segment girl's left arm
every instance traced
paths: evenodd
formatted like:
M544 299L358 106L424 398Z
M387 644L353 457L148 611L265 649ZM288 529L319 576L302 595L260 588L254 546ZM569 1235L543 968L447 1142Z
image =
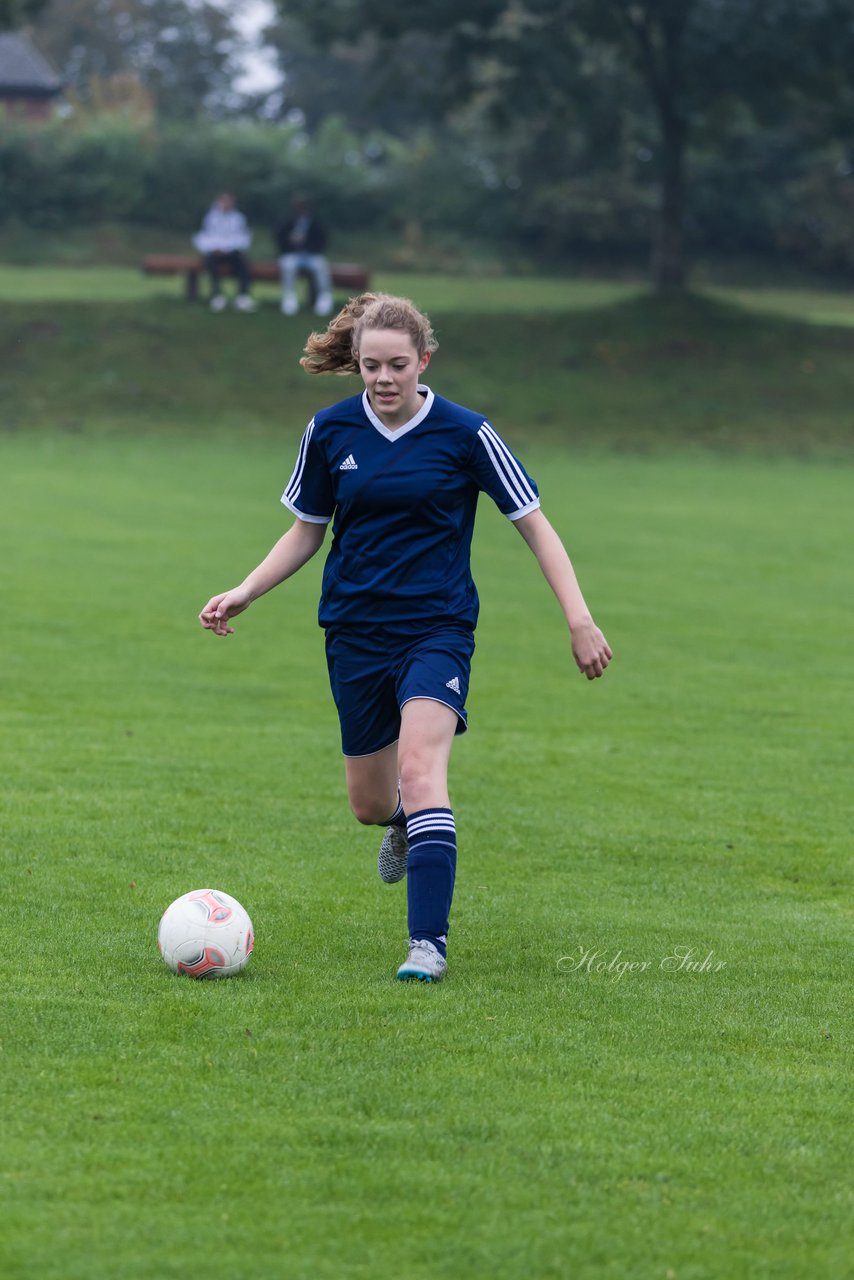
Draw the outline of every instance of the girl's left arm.
M590 680L600 677L612 658L612 652L603 634L595 624L583 596L571 562L561 540L541 510L537 509L515 521L515 526L534 554L542 572L552 589L563 611L571 635L572 651L579 670Z

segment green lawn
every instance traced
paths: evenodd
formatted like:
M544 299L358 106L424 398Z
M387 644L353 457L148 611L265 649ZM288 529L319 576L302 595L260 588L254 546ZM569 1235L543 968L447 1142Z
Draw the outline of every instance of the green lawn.
M504 310L504 280L492 302L479 284L457 281L453 291L436 279L410 291L420 304L429 307L441 344L428 376L446 395L481 410L518 439L547 439L562 447L655 451L693 446L705 449L851 457L854 434L854 331L762 314L708 297L660 298L645 294L591 303L579 284L584 303L561 311L539 310L531 294L527 310ZM10 301L0 310L0 348L7 353L0 390L0 419L7 430L102 434L146 432L261 437L302 426L316 408L354 390L354 380L307 377L297 363L313 317L284 318L273 303L251 317L231 311L218 316L173 297L130 302Z
M761 288L713 287L706 290L709 295L728 302L734 302L755 311L785 316L798 320L805 319L812 323L850 326L854 325L854 299L850 291L837 291L808 288L765 287Z
M257 561L287 522L277 501L311 410L356 388L353 380L307 379L296 363L311 320L281 318L271 292L257 316L214 315L184 302L128 271L16 275L1 267L0 580L8 604L0 724L1 864L7 925L0 1086L0 1275L5 1280L175 1280L205 1268L266 1280L565 1280L842 1280L851 1277L850 1109L850 725L854 666L850 638L854 333L707 296L668 300L604 284L382 277L432 310L441 344L428 378L438 390L488 413L529 464L617 657L605 679L589 686L574 670L558 610L520 538L487 504L479 516L474 565L484 603L470 701L472 732L455 746L451 783L461 847L447 983L417 990L392 981L405 947L404 892L376 878L378 836L349 817L316 610L321 559L248 613L225 643L201 632L198 608ZM156 952L158 916L180 892L210 885L233 893L251 910L258 946L246 973L224 984L197 984L170 975Z
M585 310L643 296L647 288L641 281L627 282L571 276L474 276L380 271L374 274L371 287L416 298L427 309L476 313L533 314ZM147 299L182 299L183 278L147 277L129 266L0 265L0 300L7 302L136 302ZM818 288L706 286L700 292L705 296L764 314L777 315L812 324L854 326L854 303L849 293ZM254 286L255 295L265 307L274 308L281 293L276 285L260 283Z
M454 277L431 274L379 272L372 281L372 288L417 297L424 308L446 307L455 310L518 312L550 312L604 305L643 293L641 284L625 284L603 280L526 277ZM137 270L120 266L88 267L16 266L0 264L0 300L35 302L135 302L149 298L183 299L184 277L147 277ZM257 299L266 306L276 307L282 293L277 285L260 282L252 286Z
M162 1280L207 1270L258 1278L409 1277L743 1280L851 1276L850 1113L850 823L846 729L852 711L850 466L672 451L645 458L533 443L523 450L617 655L606 679L589 686L574 671L557 609L519 537L490 509L481 511L475 559L484 607L470 703L472 733L456 746L451 779L462 848L447 983L432 989L394 983L405 937L404 894L376 879L377 838L348 817L320 635L313 621L320 563L250 610L227 643L204 634L194 620L201 603L251 566L284 525L277 500L302 423L290 420L280 436L148 432L142 418L134 435L20 433L3 437L2 571L8 608L0 757L5 807L2 861L7 930L3 1032L0 1273L9 1280ZM181 891L213 884L238 896L253 914L258 946L246 973L224 984L195 984L167 973L155 946L159 913ZM687 948L706 969L678 968Z

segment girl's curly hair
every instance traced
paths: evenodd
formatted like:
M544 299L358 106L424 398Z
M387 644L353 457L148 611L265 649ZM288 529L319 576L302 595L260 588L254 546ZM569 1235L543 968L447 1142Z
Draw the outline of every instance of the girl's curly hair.
M358 354L361 335L367 330L400 330L409 334L419 356L436 350L438 346L429 318L418 310L410 300L386 294L367 292L351 299L331 321L323 333L313 332L308 338L300 364L310 374L331 373L346 374L358 372Z

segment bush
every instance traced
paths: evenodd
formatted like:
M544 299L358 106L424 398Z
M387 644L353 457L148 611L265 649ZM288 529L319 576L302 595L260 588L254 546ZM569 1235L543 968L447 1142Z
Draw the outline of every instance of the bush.
M638 162L630 140L592 157L579 136L557 166L510 133L499 146L464 132L426 130L406 141L383 134L355 134L340 117L327 117L311 135L296 125L255 121L197 122L190 126L115 113L73 117L35 126L8 119L0 133L0 224L69 232L75 227L124 222L190 237L217 190L233 189L261 244L289 208L294 193L307 191L332 229L351 235L387 236L399 263L422 264L430 244L475 241L499 246L505 263L521 248L555 262L567 254L595 255L598 261L642 255L649 240L656 194L649 165ZM816 152L795 145L784 128L777 136L746 121L740 134L697 144L688 160L687 238L692 250L787 256L813 266L854 270L854 179L841 143Z
M250 122L157 126L116 116L100 116L78 124L58 119L36 128L11 121L0 137L0 222L14 221L41 228L124 220L192 232L217 190L233 189L253 226L272 227L284 216L296 191L309 192L331 225L356 230L400 229L417 216L426 225L459 225L475 218L481 190L460 161L449 165L447 156L428 135L412 146L382 136L356 137L339 118L327 118L311 138L298 127Z

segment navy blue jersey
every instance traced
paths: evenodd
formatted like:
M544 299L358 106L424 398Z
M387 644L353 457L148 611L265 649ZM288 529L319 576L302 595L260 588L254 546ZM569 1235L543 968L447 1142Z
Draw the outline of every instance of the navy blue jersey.
M537 486L484 417L419 387L425 403L413 419L393 432L374 414L366 391L318 412L303 435L294 471L281 501L302 520L327 524L334 516L333 541L324 569L319 618L320 626L410 628L451 623L475 627L479 601L470 570L470 552L478 494L485 490L509 519L516 520L539 507Z

